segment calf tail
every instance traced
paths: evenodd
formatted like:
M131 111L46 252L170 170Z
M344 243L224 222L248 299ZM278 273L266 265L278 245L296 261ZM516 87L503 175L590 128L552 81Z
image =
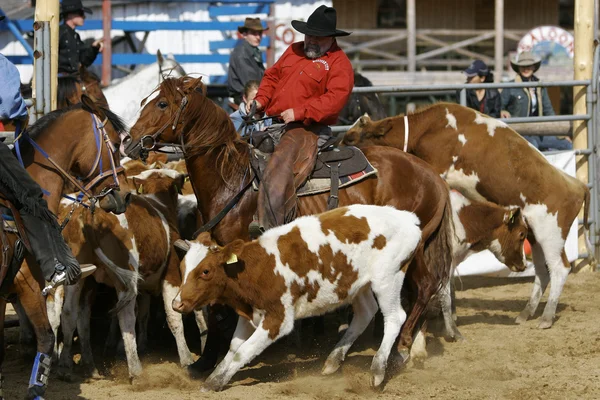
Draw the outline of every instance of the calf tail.
M431 272L434 276L438 285L437 291L444 287L450 278L452 271L453 240L454 230L450 197L447 195L442 218L438 227L429 238L425 244L424 253L424 259L427 266L433 269Z
M113 310L111 312L117 313L127 305L131 301L136 299L138 292L138 282L141 278L138 271L133 271L119 267L106 256L100 248L96 248L95 252L98 257L108 268L115 276L121 284L123 284L125 288L125 295L119 299Z
M589 227L590 227L588 219L589 215L590 197L590 191L586 186L585 191L583 218L583 233L585 241L586 248L588 253L588 260L591 265L595 267L597 263L594 254L594 249L590 241L589 236Z

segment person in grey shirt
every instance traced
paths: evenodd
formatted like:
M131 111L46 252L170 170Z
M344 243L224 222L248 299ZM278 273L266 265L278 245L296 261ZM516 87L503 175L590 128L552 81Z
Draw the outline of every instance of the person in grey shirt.
M258 47L262 37L263 32L268 29L263 27L260 18L246 18L243 26L239 26L238 30L242 35L244 40L240 41L232 51L230 57L228 72L228 92L230 97L233 97L235 104L239 105L242 99L245 84L252 79L260 82L264 74L265 68L263 62L262 54Z

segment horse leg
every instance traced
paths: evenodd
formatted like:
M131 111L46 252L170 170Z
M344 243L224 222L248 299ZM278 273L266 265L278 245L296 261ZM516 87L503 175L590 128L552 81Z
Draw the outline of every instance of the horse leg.
M135 299L128 302L117 314L120 329L125 349L128 366L130 381L141 374L142 370L142 366L138 355L135 330L136 320L135 308L136 304ZM126 292L118 291L119 300L128 295Z
M531 244L532 254L535 270L535 280L531 296L525 308L516 319L516 323L523 324L529 317L533 316L539 304L540 300L550 281L550 276L546 265L546 261L542 247L540 243L536 241L537 242Z
M19 322L19 344L21 351L22 355L27 358L35 357L37 344L34 329L25 312L21 304L19 299L18 299L12 303L14 309L18 316Z
M352 345L355 341L366 328L379 308L370 288L362 291L354 300L352 304L354 316L348 328L339 342L335 345L334 349L329 355L322 370L322 374L326 375L331 374L337 371ZM399 291L396 299L400 299Z
M16 293L20 300L26 314L33 326L37 339L37 352L31 374L27 396L28 399L35 399L44 395L50 373L51 361L51 355L53 350L55 338L48 319L47 310L45 300L41 293L40 282L34 278L29 268L27 263L24 263L16 277L15 276L14 286Z
M59 357L58 370L58 375L59 379L69 382L73 380L73 357L72 350L74 333L77 326L80 299L82 290L84 285L84 280L78 282L74 285L64 287L64 305L61 316L61 324L63 335L63 348Z
M408 361L410 352L413 342L413 335L416 327L432 296L435 294L437 287L432 275L425 266L421 257L415 257L411 266L410 277L417 290L416 299L407 319L402 327L400 335L400 340L398 346L398 350L404 362Z
M137 314L136 318L137 326L137 346L139 353L144 353L148 346L148 325L150 314L150 308L151 298L149 293L139 293L137 297Z
M81 352L81 359L80 363L84 376L95 378L100 378L100 374L95 366L91 344L91 334L90 330L91 310L95 294L96 285L94 279L88 279L85 284L80 303L79 317L77 319L77 328Z

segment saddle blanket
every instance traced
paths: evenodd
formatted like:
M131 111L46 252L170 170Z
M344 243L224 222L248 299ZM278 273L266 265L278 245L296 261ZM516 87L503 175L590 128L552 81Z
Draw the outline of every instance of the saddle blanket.
M314 178L312 179L308 179L306 183L297 191L297 196L307 196L327 192L329 192L331 188L331 180L328 178ZM339 188L341 189L351 185L369 177L377 174L377 170L369 163L367 163L367 167L362 171L347 176L339 177Z

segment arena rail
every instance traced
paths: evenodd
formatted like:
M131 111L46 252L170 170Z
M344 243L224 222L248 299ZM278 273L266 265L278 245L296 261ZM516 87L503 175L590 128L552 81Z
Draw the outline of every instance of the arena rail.
M598 221L600 203L599 198L598 170L600 163L596 148L600 140L598 136L600 132L600 119L598 107L598 92L600 84L598 74L600 51L600 46L596 46L594 51L592 80L539 81L535 82L509 82L470 84L465 83L457 84L389 86L354 87L353 93L371 93L386 94L401 97L427 93L444 93L459 92L460 104L466 105L466 90L469 89L551 87L572 87L581 86L586 88L586 94L587 110L586 114L557 115L551 116L516 118L500 118L522 135L543 136L555 135L573 137L572 121L586 121L587 127L587 148L575 149L575 154L588 162L588 186L591 190L591 198L589 224L593 226L590 230L590 239L597 260L600 256L600 231ZM342 133L347 131L352 125L331 127L334 133ZM588 254L579 254L579 258L586 258ZM580 225L584 222L579 220Z

